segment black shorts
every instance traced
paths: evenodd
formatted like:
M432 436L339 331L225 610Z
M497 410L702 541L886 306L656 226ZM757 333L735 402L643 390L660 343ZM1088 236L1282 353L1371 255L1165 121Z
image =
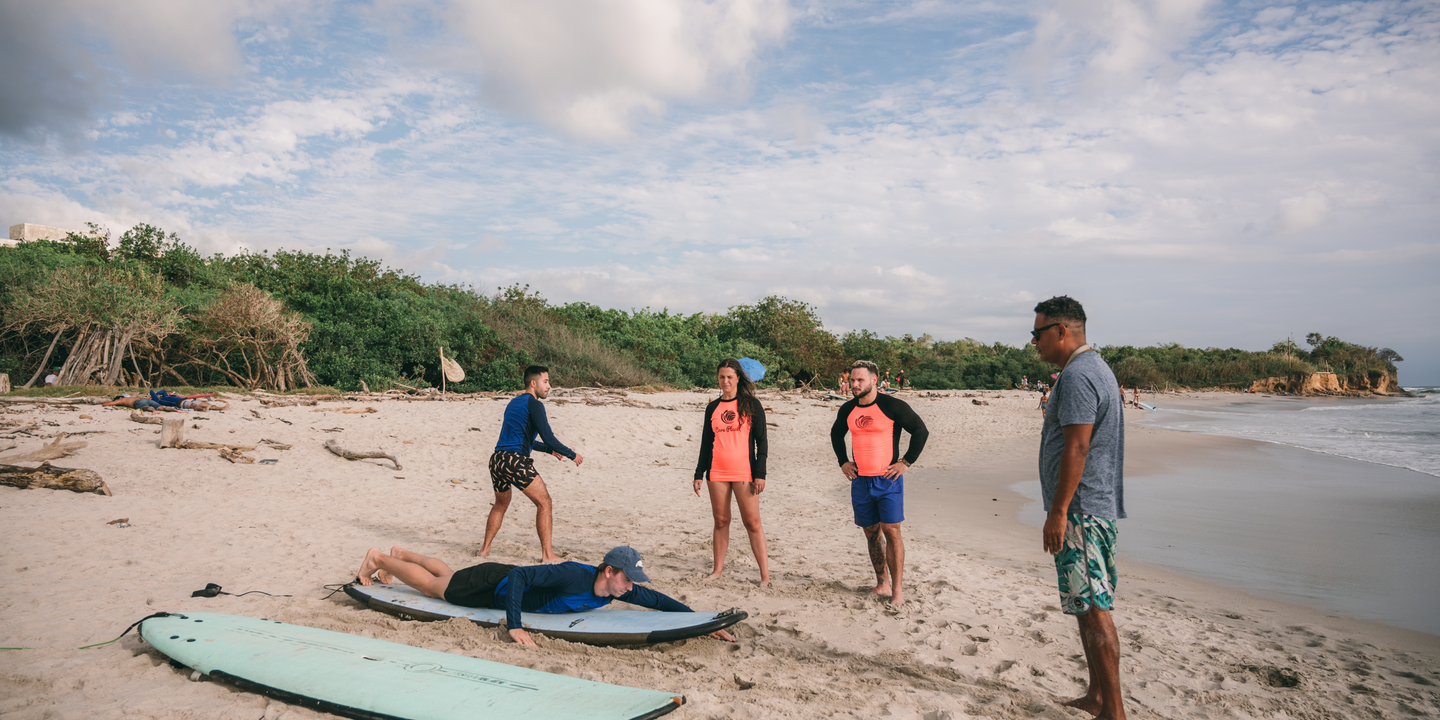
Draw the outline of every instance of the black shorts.
M489 461L489 470L494 490L498 493L508 492L512 486L525 490L538 476L532 458L516 452L500 450L493 453Z
M462 569L454 573L444 593L444 599L453 605L476 608L494 608L494 590L517 566L500 563L483 563L478 565Z

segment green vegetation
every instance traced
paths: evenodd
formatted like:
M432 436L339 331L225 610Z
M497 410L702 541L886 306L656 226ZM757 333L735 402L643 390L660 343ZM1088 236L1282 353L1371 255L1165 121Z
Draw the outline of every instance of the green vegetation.
M893 372L904 369L912 386L924 389L1002 389L1052 373L1030 345L1015 347L972 340L937 341L929 336L882 337L865 330L830 334L813 306L776 295L717 314L605 309L584 302L553 305L527 287L511 287L487 296L468 287L433 284L345 252L320 254L288 251L205 257L171 233L143 224L126 231L113 246L104 230L0 249L0 367L19 388L41 367L63 366L60 385L219 387L319 392L439 386L439 349L466 369L466 381L448 386L459 392L518 389L520 371L526 364L546 364L562 386L713 387L715 366L724 357L753 357L771 369L764 384L788 387L808 381L828 388L852 358L866 358ZM1328 368L1348 377L1394 373L1398 354L1311 333L1307 352L1288 340L1267 351L1192 349L1175 345L1098 348L1124 385L1145 387L1247 387L1256 378L1302 375ZM69 394L52 388L26 394Z

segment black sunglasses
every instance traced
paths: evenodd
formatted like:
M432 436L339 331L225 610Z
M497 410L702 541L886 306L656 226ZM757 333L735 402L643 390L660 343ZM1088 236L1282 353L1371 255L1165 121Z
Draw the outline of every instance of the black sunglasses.
M1056 322L1032 330L1032 339L1037 341L1042 333L1046 330L1064 324L1060 322Z

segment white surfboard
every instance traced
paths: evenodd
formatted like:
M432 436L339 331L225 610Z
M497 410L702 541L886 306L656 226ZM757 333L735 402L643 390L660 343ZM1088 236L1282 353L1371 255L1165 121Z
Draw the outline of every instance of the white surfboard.
M596 645L649 644L672 641L705 635L731 626L748 617L747 613L734 609L718 612L660 612L643 610L598 609L584 612L556 614L522 613L522 624L526 630L570 641ZM463 618L487 627L499 626L505 623L505 611L500 609L462 607L426 596L417 590L400 584L347 585L346 594L371 608L410 619L431 621Z

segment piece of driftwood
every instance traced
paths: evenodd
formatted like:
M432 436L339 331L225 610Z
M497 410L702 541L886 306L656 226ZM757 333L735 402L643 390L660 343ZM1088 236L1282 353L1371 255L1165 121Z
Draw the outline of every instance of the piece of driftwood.
M88 442L82 441L62 444L61 441L66 437L66 433L60 433L53 442L38 449L30 452L0 457L0 463L37 462L61 458L87 446Z
M368 406L366 407L328 408L318 408L310 412L340 412L344 414L361 414L378 413L377 409Z
M164 424L164 418L138 410L131 412L129 419L135 422L147 424Z
M46 397L10 397L0 398L0 404L23 404L46 405L65 405L86 404L98 405L111 399L107 397L92 396L88 397L66 397L62 398Z
M78 492L91 492L111 496L111 491L98 473L87 469L75 469L54 467L46 463L36 468L0 464L0 484L7 485L23 489L38 488L63 489Z
M292 445L283 443L273 440L262 438L259 442L269 446L274 449L279 450L287 450L291 449Z
M339 446L337 442L333 440L328 440L323 444L329 451L338 456L348 460L371 459L387 459L394 463L396 471L403 470L403 469L397 458L390 454L379 451L357 452L347 450Z
M159 445L160 448L172 448L181 447L184 442L185 418L164 418Z
M8 374L4 373L0 373L0 393L9 393L11 390L11 382Z
M262 405L268 408L272 408L296 406L313 406L318 405L319 401L315 399L279 399L273 400L261 398L260 401Z
M219 453L222 458L232 463L247 464L253 464L255 459L244 455L242 450L238 448L230 448L220 449Z
M255 446L237 445L196 441L183 441L175 447L182 449L205 449L228 450L237 450L241 452L247 452L255 450Z

